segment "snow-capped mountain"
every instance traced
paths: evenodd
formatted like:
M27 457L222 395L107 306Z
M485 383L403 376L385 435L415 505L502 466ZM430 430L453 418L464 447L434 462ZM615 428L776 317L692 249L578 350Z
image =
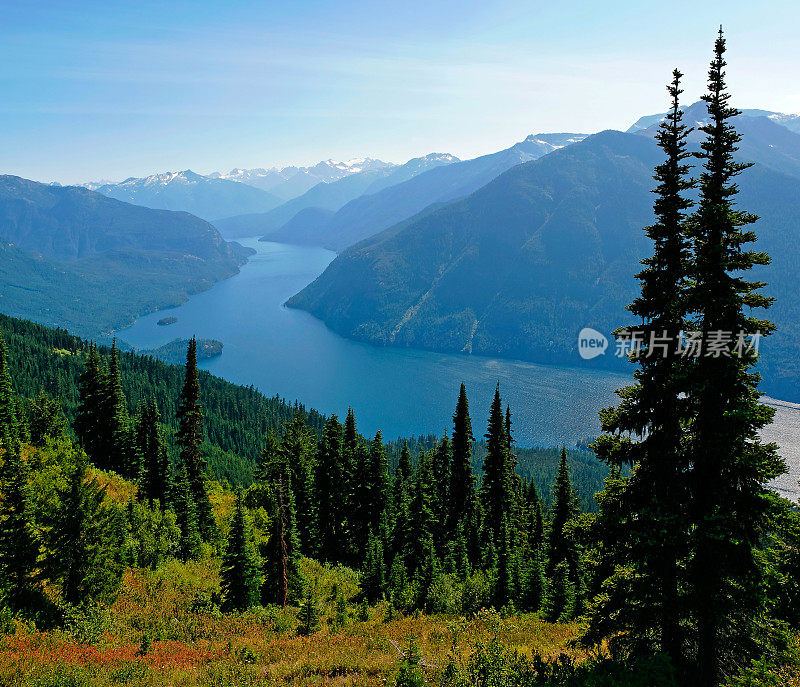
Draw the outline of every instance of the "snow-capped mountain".
M213 172L208 178L219 178L239 182L268 191L285 200L299 196L320 182L331 183L347 176L367 171L374 171L394 167L392 163L370 158L355 158L350 160L340 161L329 159L308 167L296 166L245 169L236 168L226 172Z
M785 127L795 133L800 133L800 114L788 114L758 109L741 109L741 115L747 117L765 117L775 123ZM687 126L696 126L703 123L707 114L707 110L703 101L698 101L690 105L680 108L684 111ZM664 120L665 113L643 116L635 122L626 132L631 133L647 129Z
M160 173L141 178L131 177L119 183L99 186L95 190L107 196L130 203L158 209L187 211L209 221L240 212L265 212L280 204L280 199L267 191L225 179L208 177L188 170Z

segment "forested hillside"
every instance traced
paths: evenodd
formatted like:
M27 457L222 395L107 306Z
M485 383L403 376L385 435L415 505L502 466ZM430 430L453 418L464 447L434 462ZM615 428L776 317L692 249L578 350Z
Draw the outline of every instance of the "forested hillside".
M238 244L225 242L211 224L189 214L147 209L124 203L83 188L50 186L11 176L1 176L0 181L0 295L3 313L31 319L53 326L63 326L85 336L98 336L129 325L140 315L184 302L189 295L209 288L216 282L235 274L251 252Z

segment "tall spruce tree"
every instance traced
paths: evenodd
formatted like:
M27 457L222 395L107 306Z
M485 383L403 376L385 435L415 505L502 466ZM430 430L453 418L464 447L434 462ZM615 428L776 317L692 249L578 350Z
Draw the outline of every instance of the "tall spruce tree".
M689 420L687 393L688 362L680 355L681 332L686 329L688 249L686 212L692 203L685 195L691 187L686 139L691 130L683 126L679 100L681 73L676 69L669 87L670 109L655 136L666 160L655 168L655 223L644 229L654 245L653 255L643 260L644 269L638 274L642 294L628 307L643 323L620 334L638 339L638 351L630 359L639 366L634 373L635 384L618 391L622 403L600 413L604 434L595 444L596 455L617 469L624 465L637 466L630 480L617 479L608 483L618 498L603 494L601 520L624 518L625 526L613 528L625 538L615 546L608 541L611 531L605 531L605 551L616 560L605 566L618 589L608 590L594 610L587 636L598 642L612 633L615 646L633 656L664 652L677 668L683 663L681 619L680 571L687 554L687 525L685 513L688 460L684 437ZM615 566L628 566L627 575L615 573Z
M201 552L201 539L197 517L196 505L191 492L191 487L185 465L182 463L178 466L170 496L170 501L176 516L176 522L180 531L179 551L181 559L185 561L198 558Z
M259 600L261 581L260 565L253 541L253 535L250 523L242 503L240 495L237 499L223 556L220 574L224 610L245 610L257 604Z
M206 490L205 479L205 461L202 455L201 448L204 439L203 412L200 400L200 389L196 353L196 341L193 336L188 346L184 385L177 414L179 425L176 437L181 463L186 469L191 495L195 505L199 531L203 540L208 541L215 537L216 529L212 507Z
M150 403L144 406L139 415L137 426L137 435L138 453L142 459L142 465L140 475L140 487L138 491L139 498L150 501L158 500L163 507L167 505L171 488L170 469L167 447L164 441L160 424L160 416L155 399L151 399Z
M0 458L0 529L0 591L12 608L19 608L33 585L33 574L35 570L39 551L39 546L33 526L27 464L22 458L19 442L6 437L2 443L3 454Z
M336 415L332 415L327 422L318 448L315 477L314 492L316 503L316 544L317 554L323 561L338 562L344 557L341 545L344 531L343 495L347 489L343 483L342 458L342 426Z
M452 458L450 475L449 500L450 511L448 528L454 531L458 524L469 516L468 510L475 499L476 485L471 461L472 455L472 445L474 441L468 401L464 384L462 381L455 411L453 415Z
M548 537L548 552L547 575L552 578L556 566L565 560L570 567L570 572L573 572L574 554L572 543L568 540L566 528L567 523L578 514L579 510L573 490L568 466L566 449L562 447L557 476L553 489L553 502L552 515Z
M296 533L299 538L301 550L307 554L311 554L311 534L314 522L313 493L313 467L315 444L313 435L304 421L302 413L295 412L284 433L280 447L291 473L291 489L294 499L296 514Z
M510 458L507 432L498 383L492 402L486 435L487 452L483 465L483 477L481 487L481 493L486 519L487 532L494 538L495 547L500 543L502 520L510 515L513 503L512 490L513 478L510 468Z
M106 376L102 368L99 354L95 345L91 343L84 365L84 369L80 376L78 384L79 390L79 400L74 425L74 429L80 444L91 461L100 467L104 465L106 447L105 446L106 428L103 424L103 410L105 402Z
M0 441L5 437L15 441L18 437L18 421L16 403L13 391L9 366L7 346L0 330Z
M769 264L769 257L748 247L757 237L748 227L758 218L734 206L738 187L733 179L749 166L734 159L740 137L731 122L740 112L731 106L725 82L725 40L720 29L708 75L708 92L703 96L710 118L700 129L705 135L698 158L703 162L698 206L690 224L690 236L694 250L688 312L696 313L695 324L706 343L722 339L722 355L700 355L693 367L689 395L694 420L690 445L693 461L690 478L693 558L690 563L692 612L697 625L697 649L695 683L700 687L715 687L730 668L745 661L753 648L748 639L759 618L760 570L754 553L766 524L770 501L766 483L786 470L774 444L762 444L758 432L772 421L774 410L759 403L758 376L752 369L757 359L756 350L738 345L739 334L769 334L774 325L748 315L751 308L767 308L772 301L761 293L761 282L747 281L744 274L753 267Z

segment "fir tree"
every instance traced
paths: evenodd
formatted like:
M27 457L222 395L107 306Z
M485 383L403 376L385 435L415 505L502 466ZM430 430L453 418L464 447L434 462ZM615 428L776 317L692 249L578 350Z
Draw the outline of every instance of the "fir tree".
M558 471L553 490L553 510L549 533L548 550L549 555L547 569L548 577L552 577L555 569L558 564L564 561L568 562L571 567L574 561L574 553L573 546L566 534L566 524L577 515L579 511L572 488L567 460L566 448L562 447ZM575 569L571 568L570 573Z
M483 505L486 516L486 525L497 545L500 539L500 530L504 517L510 517L513 503L512 492L512 475L510 469L510 460L508 439L498 383L491 406L487 431L485 435L487 442L487 454L484 460L481 490Z
M110 596L118 589L122 572L122 547L124 536L124 518L117 509L105 502L105 490L99 487L94 478L87 479L87 461L83 452L76 452L70 469L66 487L59 491L57 509L49 515L45 564L49 577L62 580L62 595L64 600L70 603L77 604L87 599Z
M332 415L326 424L322 439L318 449L314 489L316 504L316 525L317 551L321 561L340 562L343 553L340 546L343 532L343 496L345 488L342 482L342 427L336 415Z
M185 465L181 464L178 468L170 500L175 512L177 524L180 531L180 558L185 561L198 558L201 552L201 540L197 518L197 513Z
M254 474L254 479L265 482L275 482L281 478L290 478L287 469L287 463L284 458L281 445L275 434L274 430L270 430L264 438L264 442L261 450Z
M8 353L5 341L0 330L0 441L4 438L15 441L18 437L18 421L16 403L13 391L8 360Z
M308 585L306 594L298 616L300 624L297 632L302 635L308 636L315 633L319 630L319 610L317 601L315 591L312 585Z
M106 451L105 440L107 429L103 424L103 412L105 401L105 392L107 387L106 376L101 367L101 361L95 345L90 345L84 369L79 379L79 401L75 418L74 429L80 444L91 461L98 466L105 467L106 459Z
M138 496L151 502L157 500L164 506L168 502L171 489L169 458L159 422L160 418L156 403L153 398L150 403L143 407L139 415L137 427L137 450L142 459L140 486Z
M569 567L566 561L561 561L556 565L548 587L543 609L543 617L547 622L566 621L573 617L575 598L575 588L569 574Z
M362 588L366 599L372 603L378 601L385 592L387 584L387 579L384 555L384 542L371 533L367 545L367 551L362 582Z
M632 328L622 336L636 336L641 350L632 359L640 367L634 372L635 384L618 392L623 401L617 407L604 410L600 415L605 435L594 444L598 456L617 470L623 465L637 465L632 477L623 484L617 479L606 482L618 499L609 492L603 495L601 521L617 520L626 524L613 527L622 540L612 546L610 529L603 532L605 555L613 558L600 566L623 588L611 590L607 583L604 603L594 610L588 633L600 641L600 634L610 635L633 656L665 652L677 668L682 663L679 586L680 569L686 554L686 473L688 465L684 437L688 416L686 393L687 364L680 356L680 335L686 327L686 285L689 254L686 233L686 212L692 203L685 195L692 185L688 175L686 140L690 130L683 125L679 102L681 73L675 69L668 89L672 107L655 136L667 159L655 168L655 223L645 229L654 246L654 254L642 261L645 267L638 275L642 293L628 309L645 323ZM627 565L631 574L616 575L616 566ZM635 441L630 435L643 437Z
M261 583L260 563L254 547L251 526L241 501L241 497L237 497L236 505L232 519L223 557L220 573L223 596L223 609L228 610L245 610L258 603Z
M303 418L302 412L295 412L284 433L280 448L291 474L291 489L294 499L296 514L296 533L299 539L301 550L307 554L311 553L311 536L314 520L313 495L313 476L314 438Z
M368 468L366 477L368 488L366 496L367 497L366 524L368 531L377 531L388 505L389 485L388 466L386 452L380 431L378 431L370 445L368 460Z
M459 523L469 516L468 509L473 502L476 489L471 460L472 454L472 445L474 440L467 396L464 383L460 387L459 396L453 418L452 453L449 491L449 501L450 511L448 529L455 530Z
M268 540L260 546L263 563L263 577L261 591L262 604L272 603L284 606L288 603L296 603L302 594L304 581L300 568L300 546L296 524L297 520L293 492L289 483L285 484L281 478L277 484L277 499L275 515L272 522L272 531Z
M185 379L177 415L179 425L176 437L181 463L185 467L189 483L191 496L194 502L197 515L198 528L203 540L209 541L215 536L216 528L211 503L206 491L205 480L205 462L202 456L201 447L204 438L203 419L203 412L200 400L200 390L196 354L196 341L193 336L188 346Z
M774 325L748 315L751 308L767 308L772 301L761 293L762 282L747 281L742 274L754 267L768 264L769 256L748 248L757 235L746 227L758 219L733 205L738 188L733 179L750 165L735 162L734 156L740 138L731 121L740 112L730 106L725 81L725 40L720 29L708 75L708 93L702 97L708 107L709 121L699 129L705 134L698 157L703 162L698 206L689 229L694 250L688 311L696 314L695 325L707 342L719 331L732 337L723 355L697 357L691 373L689 394L694 418L691 445L693 461L690 478L692 527L690 572L693 615L697 623L697 661L696 684L703 687L717 686L733 655L739 665L753 649L742 639L742 626L755 622L759 613L760 569L754 554L765 525L770 502L766 483L786 470L774 444L761 444L758 432L770 422L775 411L759 403L758 375L752 371L758 357L754 349L737 350L738 334L769 334Z
M6 436L4 441L0 467L0 587L12 608L18 608L32 586L32 580L37 561L39 548L33 527L27 464L22 458L19 444Z

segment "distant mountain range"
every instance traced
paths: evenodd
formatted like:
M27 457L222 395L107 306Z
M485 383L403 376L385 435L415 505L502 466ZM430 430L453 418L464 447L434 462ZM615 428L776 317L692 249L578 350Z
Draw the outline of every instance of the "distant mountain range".
M783 126L796 133L800 133L800 114L786 114L772 111L757 109L741 109L742 117L758 118L765 117L775 123ZM657 125L665 118L666 113L657 114L644 116L637 120L626 132L633 133ZM687 121L692 122L692 117L697 114L706 112L703 101L699 101L689 106L681 107L687 114ZM741 118L737 121L742 122Z
M243 183L267 191L284 201L298 196L320 183L331 183L350 175L365 172L376 171L394 166L393 164L370 158L356 158L351 160L343 161L326 160L309 167L290 166L279 168L234 169L226 173L216 172L208 175L209 178L219 178Z
M231 226L266 231L263 240L319 245L337 251L410 217L433 203L446 202L466 195L479 188L508 169L523 162L533 160L584 138L584 134L536 134L504 150L467 161L460 161L452 156L431 155L410 161L338 208L325 207L315 204L311 206L337 210L326 222L305 225L293 216L302 208L283 206L262 216L247 218L246 224L236 217L221 223L222 230L231 235Z
M357 232L369 237L343 251L319 278L287 302L289 306L305 309L345 336L376 344L509 357L540 362L581 365L575 349L578 330L587 325L607 333L632 319L624 310L635 294L639 260L651 250L642 228L652 220L652 169L664 156L651 138L655 121L633 133L605 132L590 136L529 162L512 167L466 197L445 204L435 203L372 236L364 224ZM797 300L797 257L800 253L800 138L772 117L740 117L736 125L743 135L740 157L758 163L740 177L740 206L759 214L759 247L772 255L773 264L760 273L779 302L769 313L780 328L764 345L765 391L783 398L800 398L800 366L796 353L800 344L800 304ZM453 173L467 162L415 177L417 183L436 174ZM590 364L626 367L609 355ZM380 193L358 200L364 214ZM371 226L378 231L386 225L377 213ZM704 113L694 108L686 119L702 118ZM323 224L328 228L341 210Z
M302 217L294 221L295 216L302 211L312 208L323 211L335 212L350 201L366 194L374 194L388 187L398 185L431 169L459 162L458 158L445 153L433 153L413 159L402 165L365 170L344 177L334 182L318 184L299 197L293 199L268 212L240 215L216 221L215 225L224 235L234 237L255 236L282 231L268 240L282 240L281 236L294 243L318 243L320 239L301 224ZM283 232L283 226L291 221L294 229Z
M206 177L188 170L178 172L168 172L141 178L131 177L120 183L98 186L96 191L108 197L149 208L188 212L209 221L244 209L248 212L262 212L273 208L282 203L280 198L264 190L226 179Z
M0 302L4 313L66 328L85 337L106 334L129 324L141 314L183 302L191 294L209 288L215 282L235 274L251 250L225 241L211 224L187 213L155 210L125 203L84 188L47 185L12 176L0 176Z

